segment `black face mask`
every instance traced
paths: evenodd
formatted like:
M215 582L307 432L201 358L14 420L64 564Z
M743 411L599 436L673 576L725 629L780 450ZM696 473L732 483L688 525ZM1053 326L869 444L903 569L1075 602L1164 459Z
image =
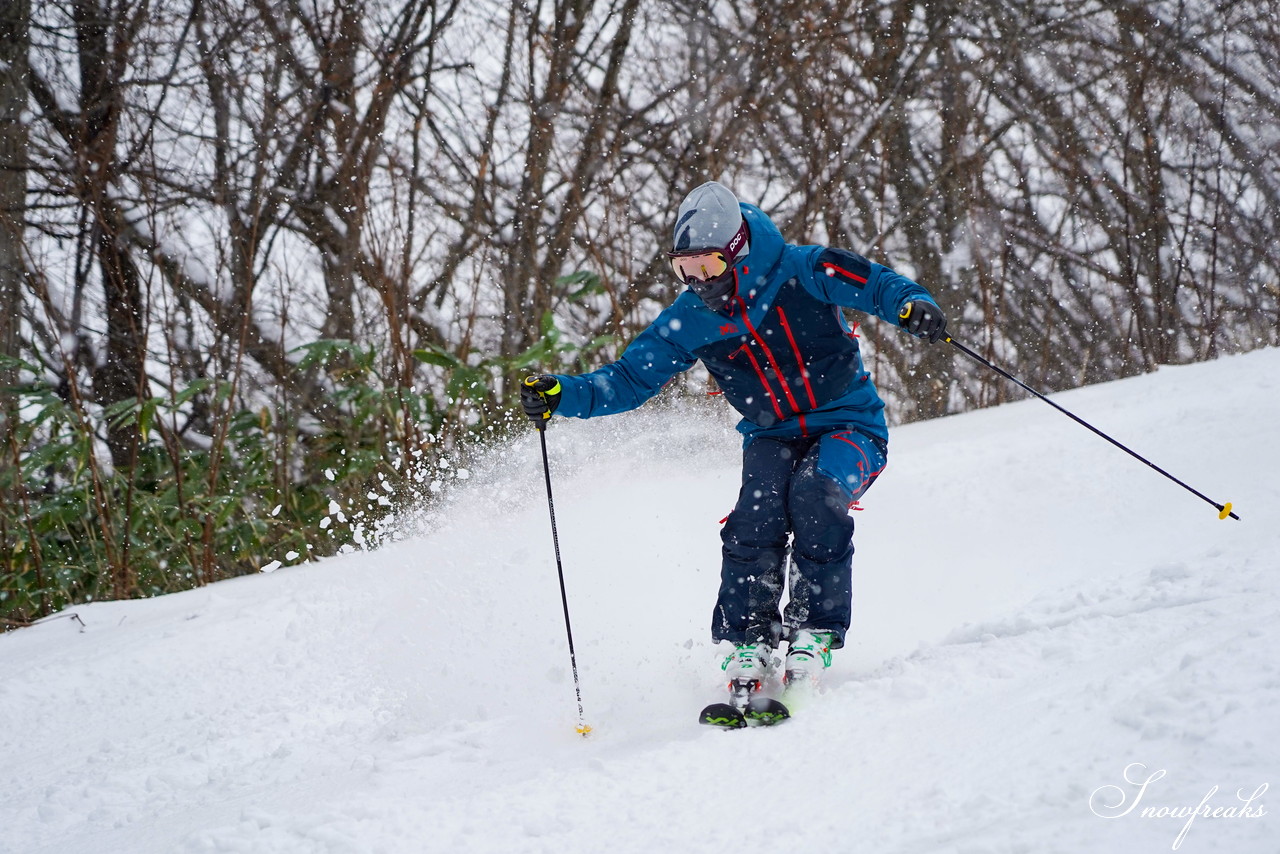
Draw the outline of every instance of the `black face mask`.
M731 266L723 275L715 279L706 282L692 278L688 282L689 287L698 295L710 309L720 311L726 309L736 292L736 270Z

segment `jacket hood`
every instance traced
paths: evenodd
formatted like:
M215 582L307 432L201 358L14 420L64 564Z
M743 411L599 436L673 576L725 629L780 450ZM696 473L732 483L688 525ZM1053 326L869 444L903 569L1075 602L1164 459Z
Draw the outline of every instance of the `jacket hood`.
M780 232L770 217L755 205L740 203L742 214L749 227L749 252L735 264L739 273L739 295L749 301L754 295L754 286L765 282L781 258L785 244Z

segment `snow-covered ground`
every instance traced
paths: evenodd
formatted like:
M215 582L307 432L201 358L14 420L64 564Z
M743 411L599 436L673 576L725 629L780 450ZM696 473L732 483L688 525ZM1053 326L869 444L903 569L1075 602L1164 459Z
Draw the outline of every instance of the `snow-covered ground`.
M707 627L717 582L718 524L736 497L737 441L728 415L649 411L586 423L557 419L548 432L564 563L590 738L575 735L576 713L536 436L494 453L423 534L387 547L148 601L95 604L0 639L0 852L100 852L850 852L942 854L1213 851L1247 854L1280 851L1280 755L1280 351L1269 350L1063 394L1056 399L1219 501L1232 500L1243 521L1220 521L1215 510L1035 400L895 430L889 468L858 513L854 630L819 699L783 727L728 733L698 727L696 711L717 696L719 681Z

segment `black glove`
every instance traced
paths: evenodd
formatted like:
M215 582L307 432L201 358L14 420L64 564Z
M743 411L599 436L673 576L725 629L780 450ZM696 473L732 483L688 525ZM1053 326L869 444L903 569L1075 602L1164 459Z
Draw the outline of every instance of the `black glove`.
M551 375L541 374L527 377L523 382L520 389L521 405L526 415L538 425L545 423L560 403L561 387L556 377Z
M913 335L922 339L927 339L933 344L945 335L945 318L939 308L931 303L924 301L904 303L899 313L900 325Z

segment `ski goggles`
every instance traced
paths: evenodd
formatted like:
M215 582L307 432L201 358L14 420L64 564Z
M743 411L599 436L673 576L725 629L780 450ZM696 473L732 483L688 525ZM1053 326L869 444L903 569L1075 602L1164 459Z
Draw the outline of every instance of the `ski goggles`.
M680 282L684 284L711 282L724 276L730 268L731 260L737 255L748 235L747 225L745 219L736 234L723 249L701 249L690 251L672 251L667 254L674 272Z

